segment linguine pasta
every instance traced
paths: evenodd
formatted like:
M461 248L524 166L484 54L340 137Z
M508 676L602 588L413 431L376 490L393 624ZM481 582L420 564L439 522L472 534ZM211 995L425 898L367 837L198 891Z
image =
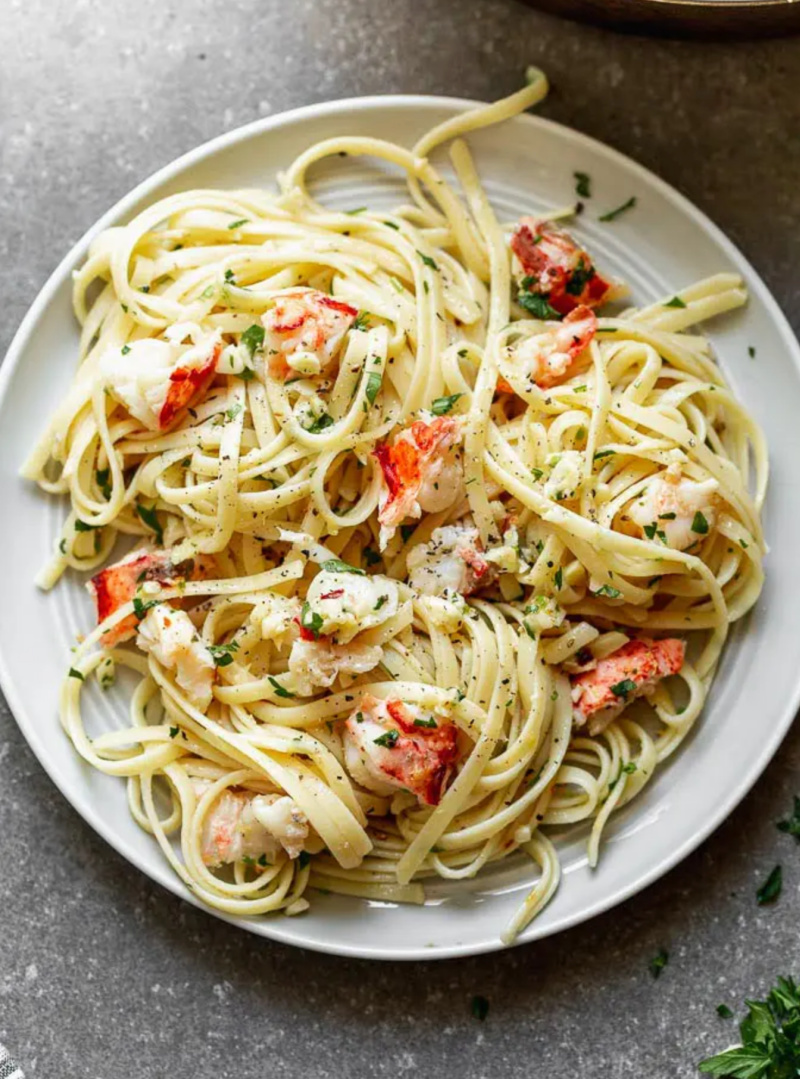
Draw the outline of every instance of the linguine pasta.
M741 279L721 273L646 308L624 308L624 285L607 280L559 224L527 217L513 229L496 220L462 136L530 108L544 96L547 82L538 71L519 94L440 124L410 149L377 139L341 136L310 147L280 177L279 192L195 190L168 197L97 238L74 281L74 307L82 328L80 362L72 385L23 469L26 477L70 500L70 512L39 586L52 588L66 570L90 574L99 623L76 648L61 691L61 721L80 756L105 773L126 778L131 814L155 839L182 882L211 907L233 914L300 913L319 889L372 899L423 903L425 878L464 879L520 851L538 866L538 880L503 936L508 942L548 903L560 881L553 832L586 821L592 866L609 816L639 794L698 719L730 626L751 608L761 588L767 458L762 433L728 388L709 344L694 326L746 302ZM405 171L410 202L391 213L329 211L311 195L307 178L314 165L336 154L365 155ZM119 667L136 676L128 728L90 737L83 724L82 695L110 685ZM446 142L455 179L450 183L431 162L432 151Z

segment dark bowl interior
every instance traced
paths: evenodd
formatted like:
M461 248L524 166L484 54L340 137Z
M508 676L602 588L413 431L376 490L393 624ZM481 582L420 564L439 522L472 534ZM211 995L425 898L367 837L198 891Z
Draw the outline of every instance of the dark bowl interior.
M800 32L800 0L690 0L522 0L530 5L565 17L583 20L624 30L706 37L778 36Z

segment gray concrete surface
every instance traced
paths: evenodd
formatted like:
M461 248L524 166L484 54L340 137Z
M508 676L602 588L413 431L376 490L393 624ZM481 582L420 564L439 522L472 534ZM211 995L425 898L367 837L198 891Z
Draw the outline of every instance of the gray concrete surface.
M794 731L748 800L701 850L643 895L583 927L533 946L474 960L412 965L374 965L313 955L251 938L179 902L141 877L90 831L55 790L27 749L6 707L0 707L0 1034L31 1076L55 1079L322 1077L425 1076L672 1079L695 1075L694 1061L734 1039L714 1006L759 993L778 972L800 974L800 847L774 827L800 788L800 730ZM529 61L546 67L555 87L544 113L606 141L653 168L711 214L751 258L798 329L800 325L800 92L800 40L721 45L644 40L573 25L505 0L185 0L1 0L0 25L0 355L38 289L67 248L104 209L149 172L206 139L264 114L327 98L379 92L432 92L489 98L512 90ZM777 861L784 864L785 893L773 908L757 908L754 889ZM647 963L662 945L670 951L670 964L656 982ZM492 1007L484 1024L469 1014L472 995L486 995Z

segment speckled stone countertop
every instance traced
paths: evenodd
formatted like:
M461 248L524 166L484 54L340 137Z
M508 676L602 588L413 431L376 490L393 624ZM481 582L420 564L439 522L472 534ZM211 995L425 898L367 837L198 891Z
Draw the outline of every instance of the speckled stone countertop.
M714 1007L760 993L778 972L800 973L800 848L774 828L800 788L800 729L791 734L752 794L705 846L645 893L586 925L537 944L472 960L406 965L348 961L297 951L238 932L153 886L96 837L56 791L27 748L6 707L0 706L0 1036L30 1076L54 1079L325 1077L418 1076L676 1079L695 1075L695 1061L734 1039ZM0 353L61 255L105 209L148 173L204 140L263 115L315 101L359 94L414 91L493 99L515 88L527 63L543 65L554 83L543 113L607 142L657 171L713 217L751 259L800 330L800 39L724 45L647 40L574 25L506 0L236 0L223 6L200 0L4 0L0 22ZM784 863L785 891L775 907L758 908L754 890L777 861ZM663 946L671 959L658 981L648 971L648 960ZM481 1024L469 1012L475 993L490 1000L489 1017Z

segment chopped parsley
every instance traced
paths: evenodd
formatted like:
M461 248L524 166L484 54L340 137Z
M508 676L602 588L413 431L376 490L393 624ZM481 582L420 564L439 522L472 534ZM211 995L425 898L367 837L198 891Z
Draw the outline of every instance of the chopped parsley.
M264 327L257 324L252 324L248 329L243 332L240 338L240 343L244 345L252 358L255 352L263 347L265 332Z
M281 698L293 698L297 695L284 688L271 674L268 679L276 695Z
M650 961L648 965L651 973L656 980L660 976L669 960L669 955L667 951L662 948L658 952Z
M418 250L416 250L424 265L437 272L439 268L437 264L434 259Z
M69 677L77 679L80 681L85 681L85 676L81 672L74 668L70 667L69 672Z
M369 312L365 311L360 311L358 314L351 327L352 330L365 331L370 328L369 317Z
M231 283L235 284L234 276L234 272L231 268L227 268L224 274L224 278L227 283Z
M112 489L110 481L110 468L96 470L96 481L101 492L106 499L110 501Z
M490 1006L488 999L483 996L477 995L472 997L471 1006L471 1013L474 1018L481 1022L485 1021L488 1015Z
M554 309L543 295L524 289L517 294L517 301L520 306L536 319L543 320L558 320L562 317L559 312Z
M133 600L133 611L137 619L140 621L145 617L147 611L159 604L161 600L152 600L144 602L136 595Z
M607 584L603 584L594 594L596 596L606 596L610 598L619 598L622 596L622 592L616 588Z
M230 665L233 661L233 653L238 651L239 646L238 642L234 641L228 644L220 645L209 645L207 646L216 666L221 668Z
M748 354L751 359L754 359L756 355L756 348L753 346L748 346Z
M93 531L102 526L92 525L85 522L77 518L74 523L75 532L85 533L86 532Z
M381 555L375 551L370 547L368 546L363 549L363 557L367 565L375 565L381 562Z
M667 302L665 302L662 306L670 308L686 308L687 306L685 302L677 295L671 299Z
M704 1074L735 1079L788 1079L800 1072L800 991L790 977L779 977L764 1001L747 1001L748 1014L739 1027L742 1045L728 1049L699 1063L699 1071ZM727 1018L729 1009L723 1012L720 1005L717 1012Z
M565 286L565 290L569 295L580 296L588 283L595 276L595 271L591 265L587 265L581 256L575 268L569 276Z
M554 575L554 582L557 590L561 589L563 585L563 570L560 566L556 571Z
M544 474L543 470L538 468L532 468L531 472L535 481L538 481Z
M126 355L130 353L131 351L131 347L127 344L123 346L122 345L121 352L122 355Z
M625 699L631 694L635 692L637 688L636 682L630 679L625 679L609 687L613 695Z
M227 419L233 421L242 412L243 408L242 403L237 402L225 412Z
M707 534L709 530L708 522L704 515L699 511L697 511L694 516L691 528L692 531L698 534Z
M400 226L393 222L389 220L384 220L382 223L386 226L394 230L399 230Z
M238 219L228 224L227 229L232 230L239 228L245 224L249 223L249 219Z
M771 872L756 894L757 903L761 906L772 903L777 900L781 893L783 881L782 876L782 867L778 864Z
M667 540L666 533L658 528L657 522L652 522L651 524L645 525L643 530L647 538L651 540L657 537L663 541L666 545Z
M413 726L430 729L434 729L438 727L436 719L432 716L427 719L415 719L413 722Z
M615 455L617 452L611 449L608 449L595 452L593 456L593 460L598 460L610 456Z
M728 1019L733 1017L733 1012L728 1005L722 1003L717 1006L716 1010L718 1015L722 1018Z
M369 373L366 382L366 386L365 395L370 404L374 404L376 398L381 387L382 378L380 373L374 371Z
M321 569L328 572L352 573L358 575L365 575L364 570L353 566L340 559L329 559L321 563Z
M601 215L598 220L601 222L609 222L614 220L627 211L636 206L637 200L635 196L631 196L627 201L616 208Z
M304 602L301 612L301 626L312 634L315 640L318 640L324 621L322 617L318 612L313 611L308 602Z
M777 827L779 831L794 836L796 840L800 843L800 797L795 796L793 812L792 816L777 823Z
M137 503L136 511L143 523L155 533L157 542L159 546L163 546L163 530L156 513L155 506L148 508Z
M575 171L573 174L576 182L575 189L576 194L581 198L591 198L591 178L589 174L581 171Z
M382 734L382 735L374 739L374 743L377 745L388 748L393 748L399 739L400 735L396 729L390 729Z
M431 411L434 415L439 416L445 415L451 411L456 403L463 394L456 393L451 395L438 398L433 401L431 405Z
M169 727L169 735L171 739L175 739L178 735L180 731L179 726Z
M386 593L379 596L377 601L373 609L377 611L381 609L384 604L388 601L389 597Z
M318 417L316 417L310 425L305 429L310 433L320 433L334 424L333 418L327 413L323 413Z

